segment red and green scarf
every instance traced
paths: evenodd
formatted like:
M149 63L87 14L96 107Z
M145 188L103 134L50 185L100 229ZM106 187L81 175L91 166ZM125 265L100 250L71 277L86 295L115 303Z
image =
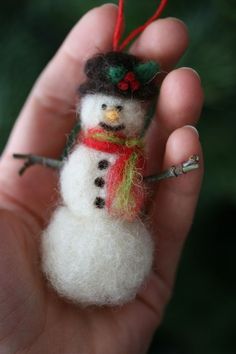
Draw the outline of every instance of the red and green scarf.
M108 173L106 179L107 194L106 203L106 207L111 215L116 216L131 221L136 217L143 205L145 194L145 189L143 179L145 164L142 138L134 137L128 138L120 133L108 132L104 130L95 128L82 133L80 137L80 142L92 149L104 152L118 155L116 162L108 169Z

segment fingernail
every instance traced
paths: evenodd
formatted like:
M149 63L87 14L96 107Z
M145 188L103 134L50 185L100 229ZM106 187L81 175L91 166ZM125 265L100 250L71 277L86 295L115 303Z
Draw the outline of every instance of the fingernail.
M188 70L192 72L196 75L200 82L201 82L201 80L200 76L197 71L192 68L188 67L181 67L181 69L183 69Z
M182 24L186 27L187 27L185 23L185 22L180 19L175 17L170 16L165 18L166 19L170 20L168 19L173 20Z
M194 132L195 132L198 137L199 137L199 133L197 129L195 129L197 128L191 125L186 125L183 127L188 128L192 129Z
M112 3L106 3L104 4L103 4L99 7L102 7L100 8L109 6L117 8L118 6L116 4Z

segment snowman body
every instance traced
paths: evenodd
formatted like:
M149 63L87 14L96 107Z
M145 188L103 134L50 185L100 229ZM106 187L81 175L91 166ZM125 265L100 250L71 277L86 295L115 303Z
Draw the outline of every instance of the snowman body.
M117 156L114 154L108 154L94 150L83 145L79 145L70 156L61 173L60 184L62 197L65 203L69 208L73 212L77 215L92 217L96 214L99 215L104 215L106 212L104 205L106 197L106 178L108 169L115 163Z
M65 163L60 176L60 184L62 203L56 210L42 238L42 260L43 270L49 280L58 293L71 301L85 305L120 305L133 299L149 273L152 265L153 243L150 235L145 226L138 216L132 221L110 215L106 207L107 190L106 186L108 171L116 162L119 157L116 153L106 153L95 150L83 144L78 144ZM99 126L112 131L122 130L126 136L141 133L145 111L141 103L130 100L100 94L100 95L86 95L81 102L80 114L83 131Z

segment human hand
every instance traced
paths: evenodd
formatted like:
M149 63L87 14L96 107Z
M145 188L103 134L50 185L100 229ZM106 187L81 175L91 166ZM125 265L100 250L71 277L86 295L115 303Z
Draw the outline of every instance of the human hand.
M120 308L90 308L82 309L66 302L47 286L40 270L39 259L39 244L40 234L46 223L50 214L49 207L55 204L57 199L57 176L55 172L41 167L33 167L22 177L17 176L17 171L22 162L11 159L14 152L29 153L58 158L65 144L66 137L75 122L74 107L76 100L76 89L83 78L83 68L86 60L99 50L105 52L111 49L113 31L118 9L113 5L105 5L91 11L77 24L36 83L16 123L0 163L0 349L0 353L67 354L92 353L127 354L145 353L147 349L154 331L159 324L166 304L171 295L176 268L183 244L191 224L198 195L203 171L202 167L196 171L173 180L161 182L157 187L154 200L150 208L150 220L155 231L154 237L157 241L156 259L152 273L145 287L133 302ZM196 124L200 114L203 98L200 82L196 74L191 69L183 68L171 71L163 81L158 101L156 116L148 135L148 147L150 159L148 169L150 174L185 160L192 154L199 154L202 166L202 158L199 140L194 129L185 126ZM186 49L188 40L185 26L181 22L174 19L163 19L155 22L149 26L131 48L132 53L147 59L153 59L160 63L164 71L170 71Z

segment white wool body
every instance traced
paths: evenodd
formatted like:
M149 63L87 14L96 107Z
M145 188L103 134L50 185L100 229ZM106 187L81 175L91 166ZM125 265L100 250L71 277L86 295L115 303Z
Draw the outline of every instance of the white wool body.
M118 157L116 154L110 154L95 150L84 145L78 145L65 163L60 176L60 186L63 206L58 207L42 237L42 264L44 272L58 293L74 302L86 305L120 305L133 299L150 271L152 263L153 244L149 233L139 218L131 222L110 216L105 206L106 194L106 185L108 169L115 163ZM112 128L122 126L122 133L126 136L139 136L144 123L145 111L141 102L99 94L87 95L82 99L80 116L83 130L99 126L106 121L106 111L119 110L118 122L108 122ZM103 185L98 185L95 179L102 179ZM104 205L96 206L96 199Z
M61 295L74 302L86 305L120 305L133 299L150 271L152 263L153 246L151 238L144 225L138 219L131 223L105 216L84 217L76 216L66 207L59 207L56 211L51 222L43 235L42 252L43 270L53 286Z
M109 167L115 163L117 156L114 154L109 154L89 148L83 145L79 145L73 152L68 160L63 167L60 178L61 194L64 202L72 212L79 216L90 216L91 218L96 215L104 215L108 213L103 209L98 209L94 206L95 198L98 197L106 199L106 187L102 188L97 187L94 182L96 178L102 177L106 183L106 179L107 171ZM98 167L99 162L104 160L108 162L108 167L105 169L100 170Z

